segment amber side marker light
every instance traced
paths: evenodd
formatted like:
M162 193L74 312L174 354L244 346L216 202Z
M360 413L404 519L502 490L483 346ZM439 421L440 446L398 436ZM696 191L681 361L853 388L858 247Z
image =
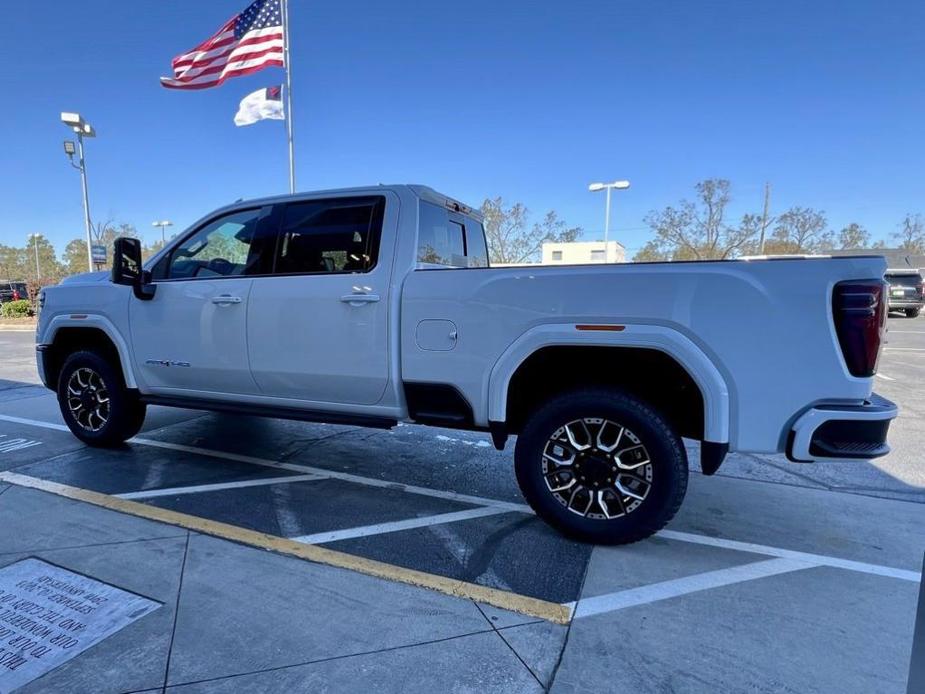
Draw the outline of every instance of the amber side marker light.
M590 324L577 324L575 329L582 331L610 331L619 332L625 330L625 326L623 325Z

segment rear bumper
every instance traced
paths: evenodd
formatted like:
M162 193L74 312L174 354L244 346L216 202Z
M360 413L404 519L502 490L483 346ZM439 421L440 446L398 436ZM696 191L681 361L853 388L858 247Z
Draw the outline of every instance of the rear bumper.
M886 440L890 423L898 414L897 405L873 393L870 399L861 405L823 405L810 409L798 418L792 429L787 448L787 458L795 462L811 462L819 460L870 459L886 455L890 450Z
M925 303L919 299L903 299L897 298L888 300L888 306L891 310L905 308L922 308Z

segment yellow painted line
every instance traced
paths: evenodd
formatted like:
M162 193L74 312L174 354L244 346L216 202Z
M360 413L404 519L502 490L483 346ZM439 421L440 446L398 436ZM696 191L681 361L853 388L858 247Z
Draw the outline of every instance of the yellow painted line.
M514 593L364 558L311 544L307 544L203 518L156 507L133 501L12 472L2 472L0 482L42 491L150 520L178 526L212 536L326 565L352 570L367 575L429 589L456 597L474 600L507 610L561 624L567 624L571 617L571 607Z

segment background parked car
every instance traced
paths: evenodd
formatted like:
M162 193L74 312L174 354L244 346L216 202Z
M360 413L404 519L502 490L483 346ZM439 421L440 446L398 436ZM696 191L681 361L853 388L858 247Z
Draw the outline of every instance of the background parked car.
M922 271L913 269L889 269L884 276L890 287L888 307L890 311L904 311L908 317L913 318L918 316L925 302L925 289Z
M19 300L28 299L28 290L25 282L15 281L5 281L0 283L0 304Z

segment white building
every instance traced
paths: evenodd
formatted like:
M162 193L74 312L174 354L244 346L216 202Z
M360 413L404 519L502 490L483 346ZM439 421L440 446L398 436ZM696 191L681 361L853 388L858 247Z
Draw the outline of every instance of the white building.
M542 265L570 264L613 263L626 263L625 249L623 245L616 241L610 241L606 243L602 241L593 241L589 242L545 242L542 246Z

